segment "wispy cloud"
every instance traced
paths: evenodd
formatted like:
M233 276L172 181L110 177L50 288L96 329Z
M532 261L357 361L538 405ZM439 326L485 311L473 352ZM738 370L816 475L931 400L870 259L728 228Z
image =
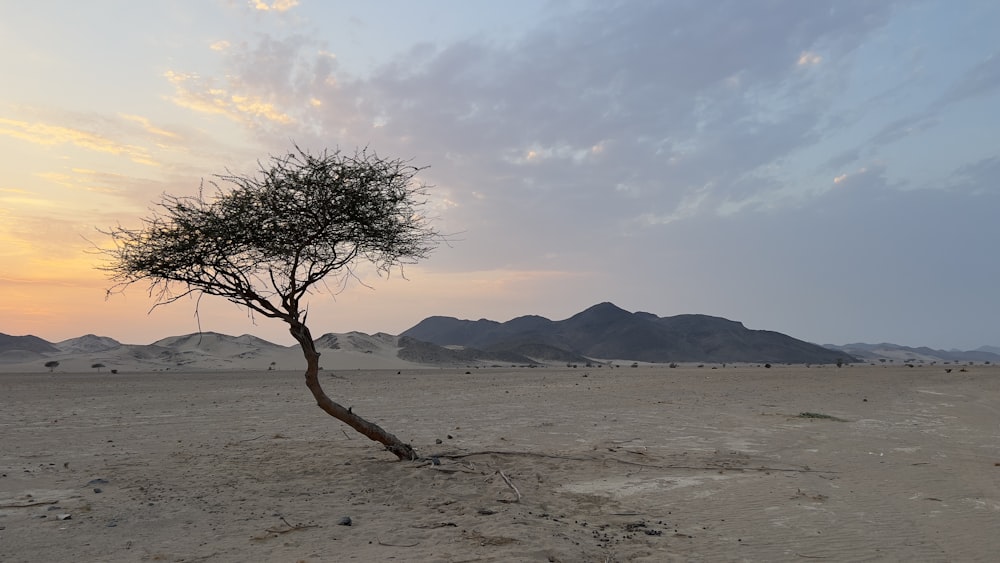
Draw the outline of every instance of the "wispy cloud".
M49 145L69 144L86 149L116 155L124 156L137 163L154 166L159 165L144 147L121 143L105 136L92 132L53 124L37 122L29 122L4 118L0 118L0 135L20 139L34 144Z
M964 100L979 96L986 95L1000 89L1000 54L993 53L967 71L947 92L936 105L941 106L958 103Z
M140 124L145 131L154 135L167 138L174 141L181 139L179 134L159 127L154 126L148 118L136 115L120 114L118 115L123 119Z
M262 11L268 11L285 12L299 5L299 0L273 0L270 4L263 0L253 0L253 6L255 10Z
M222 115L236 121L250 125L262 120L283 124L291 124L294 120L291 116L278 109L274 104L257 96L230 92L227 88L215 86L210 79L204 79L194 74L166 71L165 76L175 89L172 101L179 106L199 112Z
M824 60L821 56L814 52L806 51L801 53L797 61L798 66L814 66L819 64Z

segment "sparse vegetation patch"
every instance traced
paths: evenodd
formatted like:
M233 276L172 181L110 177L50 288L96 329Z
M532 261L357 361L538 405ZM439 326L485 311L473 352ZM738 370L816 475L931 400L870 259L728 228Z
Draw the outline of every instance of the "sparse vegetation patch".
M847 422L847 420L837 417L830 415L820 413L808 412L802 412L797 415L798 418L817 419L829 420L833 421L842 422Z

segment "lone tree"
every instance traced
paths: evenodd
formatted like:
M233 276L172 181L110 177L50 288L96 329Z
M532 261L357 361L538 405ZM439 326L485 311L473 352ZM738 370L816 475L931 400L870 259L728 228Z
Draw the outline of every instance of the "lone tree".
M303 351L307 364L305 382L321 409L379 443L402 460L418 459L413 448L376 424L368 421L327 397L319 381L319 355L307 324L306 296L327 288L328 277L344 284L354 276L358 263L368 262L381 274L428 256L441 238L421 211L426 204L426 186L413 180L421 169L401 160L384 159L365 149L351 155L336 151L312 154L296 146L295 150L260 163L255 175L223 174L209 182L215 193L207 197L202 188L197 196L181 197L164 194L137 230L116 226L102 233L111 236L115 246L104 251L109 260L102 266L114 284L108 291L109 295L137 282L147 282L156 307L192 295L216 295L248 308L254 313L284 321Z
M56 361L52 360L54 361L49 361L44 364L44 367L50 368L50 372L54 371L54 369L60 365L60 362Z

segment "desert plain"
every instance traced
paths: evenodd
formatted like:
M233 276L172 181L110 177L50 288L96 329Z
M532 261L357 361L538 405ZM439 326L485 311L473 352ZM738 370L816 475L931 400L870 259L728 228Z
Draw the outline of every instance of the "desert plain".
M320 376L329 395L412 444L425 459L404 463L316 408L299 371L233 370L228 371L0 373L0 562L122 561L214 562L439 561L994 561L1000 552L1000 369L992 365L959 366L850 365L846 366L641 365L616 367L327 369Z

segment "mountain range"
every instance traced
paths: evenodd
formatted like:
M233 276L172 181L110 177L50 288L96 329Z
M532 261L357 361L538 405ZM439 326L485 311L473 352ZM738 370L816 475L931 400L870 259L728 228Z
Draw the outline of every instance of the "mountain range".
M938 350L927 347L911 347L888 343L871 344L863 343L854 343L837 346L829 344L823 345L828 348L841 351L864 361L884 361L888 360L904 362L937 363L958 362L1000 363L1000 347L988 346L983 346L975 350Z
M648 362L716 362L832 363L855 360L850 355L796 339L778 332L748 329L741 323L718 317L694 314L663 317L644 312L629 312L609 303L600 303L562 321L554 321L538 316L522 316L503 323L484 319L473 321L444 317L429 317L400 335L443 346L460 347L560 360L566 354L597 359L618 359Z
M400 334L328 333L315 340L323 363L334 369L395 369L432 366L576 364L611 361L674 362L830 363L859 361L1000 362L1000 348L986 346L974 351L946 351L887 344L814 345L777 332L747 329L742 323L718 317L691 314L663 317L644 312L628 312L610 303L601 303L559 322L531 314L504 322L482 319L475 321L439 316L429 317ZM250 335L232 336L209 332L163 338L149 345L123 344L111 338L91 334L55 343L33 336L13 336L0 333L0 368L4 371L43 371L45 363L57 361L60 371L88 371L94 369L163 370L300 369L304 363L298 346L282 346Z

